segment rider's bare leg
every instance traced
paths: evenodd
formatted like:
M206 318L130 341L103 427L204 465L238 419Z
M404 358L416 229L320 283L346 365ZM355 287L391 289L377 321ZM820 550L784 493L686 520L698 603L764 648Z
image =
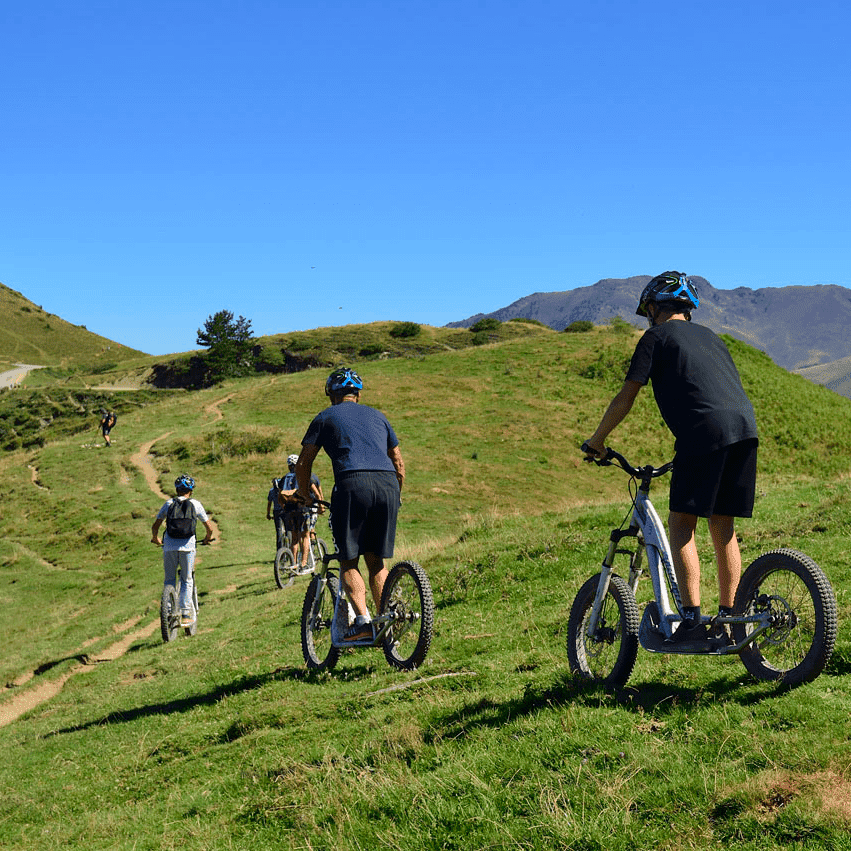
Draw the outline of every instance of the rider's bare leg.
M309 537L309 532L306 530L299 533L299 540L296 546L296 551L295 556L299 561L299 568L306 568L308 565Z
M718 571L719 593L719 605L732 608L741 573L741 556L738 542L735 532L735 521L733 517L718 515L713 515L709 520L709 531L714 546Z
M366 601L366 585L358 566L358 558L351 560L341 561L341 578L344 589L357 615L363 617L370 617ZM369 573L369 581L371 593L375 604L375 609L378 613L384 584L387 574L383 559L379 558L373 553L365 553L364 557Z
M700 567L695 538L695 531L698 519L696 515L672 511L669 515L669 536L674 568L683 606L690 607L700 606Z
M383 589L388 573L384 564L384 560L373 553L364 553L364 559L369 571L369 580L370 588L374 602L376 612L380 614L380 607Z

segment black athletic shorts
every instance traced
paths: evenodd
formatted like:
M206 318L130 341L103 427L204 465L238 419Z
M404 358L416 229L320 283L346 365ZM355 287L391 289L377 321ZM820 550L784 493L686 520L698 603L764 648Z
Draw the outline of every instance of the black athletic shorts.
M284 527L286 531L296 535L308 531L309 527L309 510L298 508L298 509L283 512Z
M336 549L343 561L352 560L365 553L372 553L383 559L392 557L394 550L396 525L400 500L399 485L395 473L383 471L357 471L344 474L337 478L332 492L329 523Z
M707 518L716 515L748 518L752 516L755 497L758 440L753 439L740 442L706 454L683 456L679 454L675 457L670 486L669 510L687 513Z

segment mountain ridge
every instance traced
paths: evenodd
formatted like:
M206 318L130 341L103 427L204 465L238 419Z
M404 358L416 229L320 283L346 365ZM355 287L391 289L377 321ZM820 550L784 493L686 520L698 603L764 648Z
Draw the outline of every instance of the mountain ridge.
M780 366L790 371L819 367L851 357L851 289L832 284L752 289L743 286L730 290L716 289L705 277L692 275L702 302L693 319L719 333L726 333L764 351ZM584 320L603 325L617 315L640 328L647 322L634 313L642 289L652 279L648 274L625 278L605 278L592 285L563 291L533 293L497 310L449 323L447 327L468 327L483 318L491 317L504 321L522 317L539 321L556 330L562 330L575 321ZM834 374L833 381L842 380Z

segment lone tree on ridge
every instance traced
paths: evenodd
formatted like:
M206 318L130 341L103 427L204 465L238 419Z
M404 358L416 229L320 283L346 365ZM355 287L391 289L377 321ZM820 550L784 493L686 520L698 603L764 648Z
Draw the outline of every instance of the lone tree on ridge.
M237 377L248 373L253 369L252 352L254 340L251 334L251 321L240 316L235 321L232 311L221 310L207 318L202 329L198 329L196 343L209 350L205 358L208 380L212 383L228 377Z

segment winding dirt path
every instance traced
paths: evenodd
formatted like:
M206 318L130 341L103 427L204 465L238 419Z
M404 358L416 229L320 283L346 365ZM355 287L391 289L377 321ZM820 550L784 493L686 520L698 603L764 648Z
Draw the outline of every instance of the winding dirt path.
M212 416L214 422L223 419L223 414L220 409L221 406L231 400L235 394L235 391L226 396L207 405L204 409L205 413Z
M164 501L170 497L162 491L159 486L159 477L150 460L150 452L154 444L169 437L172 432L167 432L140 446L138 452L134 453L130 458L131 463L141 472L148 486L152 491L156 495Z
M13 697L0 703L0 727L10 724L27 712L59 694L67 681L74 675L92 670L98 663L114 661L124 655L134 643L150 637L159 626L159 617L152 622L138 629L128 632L93 658L83 652L72 654L72 658L82 660L56 679L48 681L41 681L35 686L24 691L15 693ZM139 446L139 450L130 457L130 461L141 473L152 492L164 501L170 498L159 488L159 477L150 460L150 452L154 444L170 436L171 432L167 432ZM208 405L204 410L216 421L224 418L219 407L234 397L232 393L227 396ZM35 679L38 672L32 671L21 676L8 686L0 689L0 695L23 686ZM114 627L116 632L123 632L135 626L142 618L134 618ZM33 484L40 487L37 469L31 466ZM216 522L210 519L216 541L220 538ZM196 567L202 560L200 555L196 560Z
M172 432L167 432L140 446L138 452L131 455L130 461L142 474L150 490L164 501L171 498L166 494L159 488L159 477L150 460L150 452L154 444L170 436ZM219 538L219 530L214 520L210 517L209 521L213 529L213 534L216 542ZM214 403L205 410L210 411L215 405L223 403L232 397L228 396L218 402ZM196 560L196 565L201 562L200 555Z

